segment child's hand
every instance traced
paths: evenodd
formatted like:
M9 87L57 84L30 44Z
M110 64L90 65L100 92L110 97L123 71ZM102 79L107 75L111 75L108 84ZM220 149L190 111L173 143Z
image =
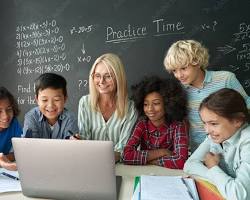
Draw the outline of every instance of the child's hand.
M208 168L212 168L214 166L219 164L220 158L220 154L215 154L211 152L209 152L205 155L204 159L204 163Z
M159 163L157 159L150 161L149 164L154 165L159 165Z
M0 166L8 170L15 171L17 170L17 166L15 162L10 162L8 158L2 153L0 153Z
M78 134L73 134L75 135L71 135L69 139L72 140L81 140L82 139L80 135Z

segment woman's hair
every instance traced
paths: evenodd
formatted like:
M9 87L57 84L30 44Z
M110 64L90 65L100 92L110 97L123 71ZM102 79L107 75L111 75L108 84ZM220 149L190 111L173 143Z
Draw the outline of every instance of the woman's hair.
M197 41L193 40L180 40L172 44L168 50L164 59L164 65L167 71L171 72L173 70L177 68L189 66L188 65L196 66L196 65L200 67L204 70L208 65L209 58L208 49L203 46L202 45L202 44Z
M237 119L242 121L245 122L249 122L250 120L249 112L248 111L245 100L244 99L241 94L236 91L232 89L227 88L223 88L211 94L203 100L201 104L200 103L199 111L200 111L204 108L208 108L206 109L210 110L220 116L225 118L229 120Z
M115 97L116 109L118 117L122 118L126 115L128 107L128 101L127 82L124 67L122 62L118 56L114 54L110 53L106 53L96 59L96 60L92 66L89 76L89 89L91 106L93 110L98 111L98 103L99 93L96 89L93 79L93 75L95 71L96 66L100 63L102 63L106 66L108 70L113 72L115 76L114 80L113 80L116 85L116 93Z
M19 116L17 115L21 112L20 111L18 107L18 104L16 100L12 94L4 87L1 86L0 89L0 100L5 100L7 99L10 103L13 110L14 117Z
M146 117L144 113L144 100L147 95L153 92L157 92L158 93L163 97L165 114L165 118L166 122L179 121L180 121L184 120L187 114L187 101L186 94L179 82L173 77L165 78L164 79L157 76L150 76L148 77L144 77L139 83L132 86L131 85L132 94L132 98L138 111L139 117Z

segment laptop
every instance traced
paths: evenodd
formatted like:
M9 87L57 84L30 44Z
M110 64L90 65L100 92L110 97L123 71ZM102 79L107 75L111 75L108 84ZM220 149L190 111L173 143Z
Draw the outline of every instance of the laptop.
M113 144L111 141L70 140L50 139L26 138L12 138L12 142L20 179L21 183L22 191L25 196L34 197L54 199L68 199L95 200L113 200L118 199L119 191L121 183L121 176L117 179L115 175L115 166ZM118 188L116 193L116 184Z

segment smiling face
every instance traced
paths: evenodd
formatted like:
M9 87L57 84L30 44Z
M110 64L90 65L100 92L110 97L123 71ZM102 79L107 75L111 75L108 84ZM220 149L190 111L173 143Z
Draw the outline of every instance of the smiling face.
M43 90L39 90L38 95L36 98L36 100L40 110L45 117L47 118L48 122L50 125L54 125L56 122L58 118L58 117L62 112L64 108L64 106L66 102L66 98L63 93L63 91L64 90L60 89L47 88Z
M12 107L8 99L1 99L0 102L0 131L2 131L4 129L8 128L14 116L14 112Z
M105 94L114 94L116 90L116 83L115 76L111 68L108 68L104 63L100 62L100 63L96 65L95 70L92 76L96 89L100 94L100 95Z
M165 121L165 117L164 102L162 96L157 92L151 92L153 93L149 93L144 99L144 112L145 114L153 124L157 127L164 123Z
M200 114L201 118L204 123L204 127L206 132L210 135L212 140L216 143L221 143L229 138L234 135L234 134L240 127L243 122L237 119L229 120L226 118L222 117L218 115L214 112L210 110L205 107L203 107L200 112Z
M172 70L172 72L177 79L184 85L193 85L195 87L201 85L204 79L204 72L197 66L187 65L189 66L180 67Z

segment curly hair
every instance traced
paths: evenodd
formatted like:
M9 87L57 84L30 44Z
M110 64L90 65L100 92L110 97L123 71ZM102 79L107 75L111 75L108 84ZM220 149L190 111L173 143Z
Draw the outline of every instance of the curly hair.
M208 49L203 45L199 42L194 40L180 40L172 44L168 50L164 59L164 65L166 69L170 72L175 69L190 65L190 64L194 66L198 65L200 67L204 70L206 69L208 65L209 57Z
M157 92L163 97L164 103L165 115L165 119L167 123L171 123L173 121L180 121L184 120L187 115L187 97L185 92L178 80L171 76L167 78L161 78L157 76L146 76L140 82L136 84L131 86L132 95L131 97L134 102L140 118L142 117L146 117L144 111L144 100L147 95L153 92Z
M11 105L15 117L19 115L20 112L17 101L16 100L14 97L5 87L1 86L0 89L0 100L4 100L7 99Z

